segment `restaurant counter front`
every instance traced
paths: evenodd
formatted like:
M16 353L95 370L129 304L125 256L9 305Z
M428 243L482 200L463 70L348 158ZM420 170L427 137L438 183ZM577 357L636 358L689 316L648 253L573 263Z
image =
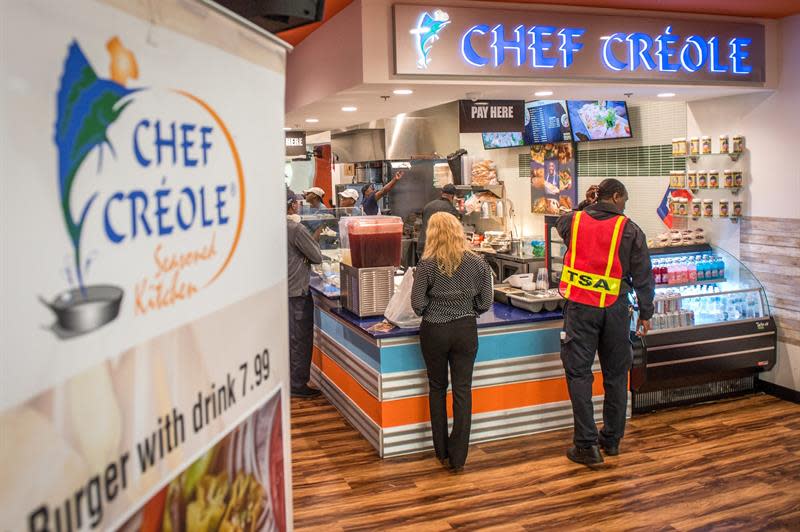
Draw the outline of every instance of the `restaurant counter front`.
M382 458L432 449L429 416L427 377L419 343L418 329L394 329L388 332L376 332L369 329L382 318L360 318L340 307L338 293L324 286L320 278L313 276L311 284L315 302L315 330L312 381L320 387L327 398L341 413L372 445ZM491 310L478 318L479 348L473 376L473 415L471 437L473 443L558 429L572 426L572 413L559 350L562 315L560 311L533 313L495 302ZM595 362L593 396L596 418L601 419L603 386L599 365ZM451 416L452 397L448 395L448 410Z

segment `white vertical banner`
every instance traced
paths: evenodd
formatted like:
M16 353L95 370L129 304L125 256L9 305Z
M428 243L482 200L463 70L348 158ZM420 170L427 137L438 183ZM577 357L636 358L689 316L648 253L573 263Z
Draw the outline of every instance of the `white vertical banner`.
M0 124L2 267L0 278L0 439L0 529L50 531L117 529L143 532L193 530L286 530L291 528L285 230L283 117L285 48L198 1L131 2L119 9L115 0L26 1L0 0ZM249 53L219 45L219 41L251 43ZM214 27L213 37L204 29L191 30L192 19ZM271 61L253 61L263 49Z

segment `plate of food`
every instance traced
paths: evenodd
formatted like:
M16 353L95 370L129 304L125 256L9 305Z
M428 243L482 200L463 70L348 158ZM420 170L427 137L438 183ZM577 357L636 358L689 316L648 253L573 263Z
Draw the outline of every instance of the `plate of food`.
M567 190L571 188L573 183L571 174L568 170L564 169L564 170L559 171L559 190L562 191Z

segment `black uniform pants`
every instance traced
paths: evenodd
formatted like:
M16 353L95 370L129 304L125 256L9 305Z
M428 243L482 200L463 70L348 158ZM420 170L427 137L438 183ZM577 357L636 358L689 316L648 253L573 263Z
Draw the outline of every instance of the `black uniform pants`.
M597 351L602 369L604 390L603 420L604 424L600 437L610 444L617 444L624 434L626 418L628 373L632 363L632 347L630 341L630 314L627 298L622 295L613 305L604 309L568 301L564 311L564 336L561 341L561 357L565 371L574 419L574 444L582 448L598 444L598 433L594 418L594 410L592 402L592 384L594 379L591 368Z
M423 321L420 328L420 343L427 370L429 385L429 399L432 434L436 456L441 459L449 457L451 465L458 468L465 464L468 452L471 424L471 387L473 370L478 348L476 318L466 317L442 324L436 324ZM453 411L453 430L448 436L448 419L446 405L446 399L448 384L448 365L452 379Z
M310 371L313 348L314 320L314 305L311 293L301 296L289 297L289 340L290 362L290 378L292 390L299 390L307 386L310 376Z

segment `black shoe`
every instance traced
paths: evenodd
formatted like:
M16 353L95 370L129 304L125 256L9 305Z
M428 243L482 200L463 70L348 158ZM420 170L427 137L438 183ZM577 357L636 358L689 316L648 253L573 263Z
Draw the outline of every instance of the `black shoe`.
M574 446L569 449L566 454L567 458L574 462L588 466L600 464L604 461L597 445L587 448L585 448Z
M310 387L306 385L304 387L297 389L291 389L291 397L304 398L312 398L317 397L321 395L321 391Z
M449 468L449 458L447 457L439 457L438 456L436 457L443 467L444 466L445 468Z
M598 440L599 445L602 449L604 454L610 456L619 456L619 443L613 444L611 442L600 437Z

